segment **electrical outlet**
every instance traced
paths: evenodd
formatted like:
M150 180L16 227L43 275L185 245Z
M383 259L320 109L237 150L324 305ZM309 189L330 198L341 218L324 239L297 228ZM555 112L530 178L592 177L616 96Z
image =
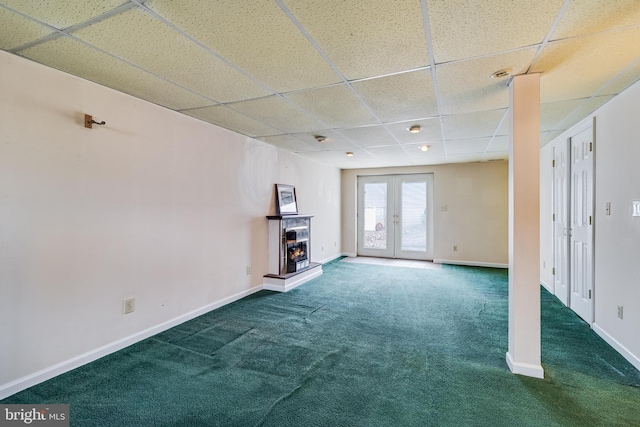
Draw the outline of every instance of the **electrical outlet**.
M453 251L456 252L458 251L458 246L456 245L453 246Z
M127 314L131 313L135 311L135 298L131 298L123 300L123 314Z
M246 275L251 275L251 268L252 267L248 266L246 268Z
M321 251L324 251L324 245L321 245Z
M619 305L618 304L617 311L617 315L619 319L623 319L623 306Z

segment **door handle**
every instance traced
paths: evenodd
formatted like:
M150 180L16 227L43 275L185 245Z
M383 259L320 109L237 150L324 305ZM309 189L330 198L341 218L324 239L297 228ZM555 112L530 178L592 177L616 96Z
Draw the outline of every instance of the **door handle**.
M573 230L571 228L569 231L569 235L571 238L573 234Z

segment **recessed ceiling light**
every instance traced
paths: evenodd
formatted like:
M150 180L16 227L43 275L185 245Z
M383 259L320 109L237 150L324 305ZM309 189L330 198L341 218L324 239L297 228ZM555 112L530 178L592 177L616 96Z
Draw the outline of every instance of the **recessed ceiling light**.
M314 138L320 143L321 143L325 142L327 138L324 136L318 135L314 135Z
M424 144L420 146L420 150L424 152L428 151L429 150L429 146L426 144Z
M352 152L346 152L346 156L350 157L354 156L354 153Z
M512 71L511 67L506 69L499 70L490 75L492 79L499 79L507 77L511 75Z
M413 125L408 129L410 133L419 133L421 130L421 126L417 125Z

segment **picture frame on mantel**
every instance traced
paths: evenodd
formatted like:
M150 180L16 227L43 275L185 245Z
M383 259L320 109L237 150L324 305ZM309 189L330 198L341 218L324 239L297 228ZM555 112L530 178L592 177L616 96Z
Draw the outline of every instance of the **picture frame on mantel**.
M298 214L298 210L296 196L295 187L291 185L279 184L275 184L276 190L276 215L293 215Z

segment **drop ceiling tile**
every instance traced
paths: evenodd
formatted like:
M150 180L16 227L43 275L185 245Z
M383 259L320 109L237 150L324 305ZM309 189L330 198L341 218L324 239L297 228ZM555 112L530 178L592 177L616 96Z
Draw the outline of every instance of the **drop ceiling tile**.
M211 101L200 96L154 76L86 45L69 37L64 36L19 52L19 54L44 64L151 102L173 109L182 109L199 107L211 104Z
M206 107L181 111L185 114L239 133L253 137L272 135L277 135L282 133L282 131L264 124L231 109L223 105L217 105Z
M8 10L0 7L0 49L9 50L39 39L44 37L53 33L53 30L43 25L37 23Z
M613 94L617 94L621 92L640 79L640 57L635 63L630 66L626 69L614 79L609 82L608 86L604 89L602 93Z
M568 129L592 113L614 97L611 95L606 95L604 96L595 97L581 104L577 110L573 111L562 120L553 130L563 130Z
M418 157L412 158L411 165L435 165L444 164L448 163L447 156L443 155L431 155L430 156L428 152L427 155Z
M218 102L236 101L270 95L268 91L256 83L165 24L140 9L131 9L74 32L71 34L85 41L154 73L193 90Z
M65 29L101 15L128 2L125 0L67 0L63 1L55 0L42 0L36 1L14 0L3 0L2 3L29 16L58 29Z
M398 161L403 161L408 162L411 157L403 146L399 145L394 146L376 147L370 147L366 150L373 156L380 159Z
M317 130L327 127L305 114L285 100L277 96L270 96L270 97L228 104L233 109L257 120L288 133L292 133Z
M317 151L322 151L321 148L315 147L300 139L293 135L285 134L283 135L278 135L261 137L258 139L264 142L286 150L298 153Z
M565 130L559 130L557 131L553 131L542 134L540 139L541 141L541 147L551 142L557 137L561 135L564 131Z
M346 84L295 92L285 96L299 106L319 119L328 126L333 128L348 127L376 124L377 120L354 93Z
M583 103L587 101L587 99L573 99L575 100L570 100L541 104L540 109L540 127L541 131L545 131L554 129L556 125L562 121L566 116L576 109Z
M351 157L346 156L345 151L316 151L299 153L299 155L312 159L316 161L338 167L344 169L351 169L365 167L371 167L375 159L368 153L362 150L351 150L355 155Z
M604 1L573 1L564 14L560 22L552 36L552 40L560 39L595 33L611 29L640 24L640 3L636 0L608 0Z
M489 54L541 43L563 4L563 0L532 1L528 0L487 0L471 2L467 0L427 0L427 4L435 59L439 63Z
M446 151L448 155L466 154L477 153L484 153L486 150L492 138L490 137L481 138L460 140L447 140L445 145L446 147Z
M338 83L342 80L325 61L275 1L260 0L254 1L223 0L212 2L207 2L196 0L183 0L179 2L153 0L145 3L148 7L215 51L277 92L286 92Z
M443 114L454 114L509 107L509 89L507 85L508 79L494 79L490 77L494 72L504 69L512 69L512 75L524 74L529 67L536 53L537 48L529 48L511 52L470 60L440 65L436 66L438 84Z
M333 63L349 80L382 75L429 65L429 61L420 1L401 1L375 0L346 2L342 0L325 0L321 2L311 2L304 0L285 0L284 3Z
M354 88L382 121L387 122L394 122L431 117L438 113L433 84L430 69L411 72L356 82L352 83Z
M486 137L490 137L494 135L505 115L506 109L494 110L462 114L452 115L443 117L443 121L446 140Z
M397 143L384 126L379 125L377 126L372 126L344 129L340 129L339 132L346 137L355 142L362 147L369 147L382 146L397 145Z
M337 150L342 151L352 151L359 148L361 148L339 133L331 130L323 130L315 132L294 133L294 136L306 143L317 151L333 151ZM326 138L325 142L318 142L315 138L316 134Z
M485 155L482 153L473 153L469 154L451 154L447 155L447 163L460 163L479 162L484 160Z
M509 146L509 136L497 136L491 140L486 150L487 153L500 152L507 152L508 156Z
M640 27L634 27L626 29L617 30L579 38L549 43L530 72L541 72L541 102L546 103L564 100L589 97L603 88L599 94L610 94L610 87L603 87L623 69L634 62L638 56L638 47L640 43Z
M495 162L508 161L509 155L508 151L497 151L495 152L488 152L484 154L481 160L483 162Z
M439 118L430 118L405 122L393 123L384 125L389 131L401 144L414 143L419 143L427 141L442 141L442 136L441 127ZM412 133L407 130L414 125L419 125L422 130L418 133Z
M429 142L427 143L417 143L403 144L405 148L409 154L412 158L423 158L439 156L445 156L446 154L445 150L444 143L440 142ZM429 148L426 152L421 150L421 147L426 144Z

